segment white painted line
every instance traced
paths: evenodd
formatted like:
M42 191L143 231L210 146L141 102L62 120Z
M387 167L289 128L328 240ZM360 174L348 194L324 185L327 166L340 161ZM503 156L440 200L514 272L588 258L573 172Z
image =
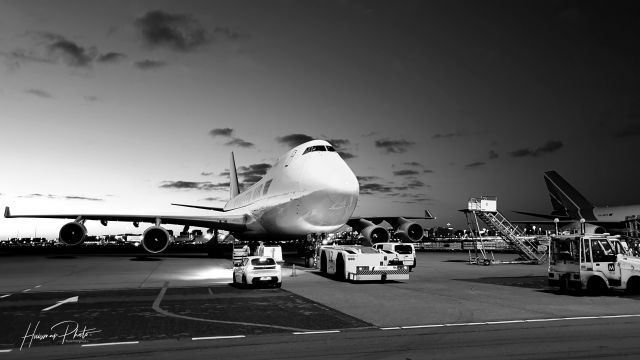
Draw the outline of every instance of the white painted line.
M138 341L131 341L129 342L118 342L106 343L86 344L81 345L81 347L92 347L103 346L122 345L126 345L137 344L140 342Z
M485 323L489 325L500 324L505 324L518 323L522 323L526 321L524 320L508 320L506 321L501 321L487 322Z
M593 319L598 319L602 317L598 316L583 316L581 317L572 317L562 318L562 320L576 320Z
M0 353L7 353L12 351L12 349L2 349L4 350L0 350Z
M0 300L2 298L5 298L11 295L12 294L6 294L8 295L4 295L0 296Z
M32 289L27 289L25 290L21 291L23 292L27 292L31 290Z
M636 317L640 317L640 314L635 314L633 315L606 315L598 317L603 319L608 318L625 318Z
M59 306L65 303L78 302L78 296L75 296L64 300L58 301L56 304L46 308L40 311L47 311L54 308Z
M559 321L566 320L570 320L573 318L547 318L545 319L533 319L523 320L526 322L546 322Z
M202 340L212 340L225 339L242 338L247 337L244 335L238 335L234 336L220 336L202 337L198 337L192 338L193 341Z
M443 325L449 327L454 326L469 326L482 325L486 325L486 323L484 322L478 322L474 323L461 323L449 324L445 324Z
M296 335L300 335L317 334L321 334L334 333L338 333L341 331L337 330L328 330L326 331L317 331L299 332L295 332L292 334Z
M446 325L442 324L436 324L434 325L421 325L407 326L403 326L402 329L411 329L426 328L430 328L443 327Z
M33 288L38 288L42 286L43 285L37 285Z
M403 328L400 327L389 327L385 328L378 328L381 330L399 330Z

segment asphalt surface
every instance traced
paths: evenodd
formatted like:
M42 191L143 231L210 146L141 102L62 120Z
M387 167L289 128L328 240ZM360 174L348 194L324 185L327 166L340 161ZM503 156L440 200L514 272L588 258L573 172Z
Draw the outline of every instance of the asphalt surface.
M196 256L158 256L145 258L122 256L3 256L0 263L0 357L57 359L80 358L202 358L367 358L391 359L424 358L585 358L601 357L636 358L640 355L640 342L636 341L640 331L640 297L616 293L595 297L574 293L562 293L546 287L546 265L506 265L480 266L466 264L464 253L418 253L418 264L409 281L355 284L337 281L300 266L283 268L283 288L238 288L231 285L230 261ZM501 254L505 259L514 255Z

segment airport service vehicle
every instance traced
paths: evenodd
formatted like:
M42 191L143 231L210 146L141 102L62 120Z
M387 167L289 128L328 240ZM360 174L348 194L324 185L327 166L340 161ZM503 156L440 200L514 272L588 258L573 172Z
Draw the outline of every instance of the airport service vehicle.
M570 235L562 235L552 236L549 249L549 262L548 277L549 285L566 289L571 288L581 290L585 289L590 293L596 294L609 289L625 290L631 293L640 293L640 259L626 254L626 248L618 236L610 236L606 234L589 234L580 236Z
M386 250L392 252L404 265L408 267L410 271L415 268L417 263L416 258L415 249L413 245L409 243L391 242L381 243L374 244L373 248L379 250Z
M403 265L390 265L389 261L393 259L391 255L379 251L368 246L354 245L334 245L320 247L320 269L322 273L334 275L338 280L361 281L365 281L378 280L382 281L389 280L409 280L409 269Z
M395 230L395 235L413 240L423 237L423 227L410 219L434 219L427 210L424 217L391 216L366 217L352 216L357 204L359 193L358 179L333 146L325 140L312 140L295 147L283 155L266 172L264 177L241 191L234 156L231 152L229 171L230 188L229 201L222 207L216 207L182 204L173 205L210 211L209 215L107 214L70 213L66 214L11 214L9 207L5 207L4 218L37 218L72 219L72 221L62 226L59 233L59 241L68 245L80 245L88 235L84 222L90 220L100 221L105 227L111 221L133 222L134 228L145 222L153 224L142 233L141 244L148 253L162 253L174 239L164 225L184 225L183 232L187 232L191 226L210 229L216 238L219 230L227 231L237 239L244 241L257 240L290 240L311 234L325 234L334 232L346 224L362 234L370 246L376 242L385 242L389 240L389 232L378 224L386 220ZM164 186L173 187L181 182L167 182Z
M248 256L243 259L242 262L235 266L233 270L233 278L232 280L234 284L253 285L273 285L279 288L282 284L282 276L281 267L272 257L256 256Z

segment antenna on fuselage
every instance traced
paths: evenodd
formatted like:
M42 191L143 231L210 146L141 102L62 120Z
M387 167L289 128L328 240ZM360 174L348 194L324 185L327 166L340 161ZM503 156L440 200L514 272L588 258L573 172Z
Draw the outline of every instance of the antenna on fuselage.
M230 178L230 199L232 199L238 195L240 191L239 190L239 184L236 169L235 163L234 156L233 152L231 152L230 163L230 170L229 174Z

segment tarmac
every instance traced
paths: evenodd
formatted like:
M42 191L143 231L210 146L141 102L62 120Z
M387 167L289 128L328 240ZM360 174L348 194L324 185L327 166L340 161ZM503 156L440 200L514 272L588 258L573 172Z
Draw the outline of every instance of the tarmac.
M546 286L546 265L508 264L485 266L467 264L467 253L443 252L420 252L417 265L408 281L355 283L341 282L301 266L302 259L290 256L283 270L283 288L240 288L231 286L231 260L213 259L197 254L146 256L53 255L19 256L4 255L0 259L0 318L3 330L0 334L0 357L41 358L94 357L99 346L105 358L157 355L163 349L187 355L197 347L200 354L221 355L220 344L231 353L244 354L253 358L276 358L303 354L306 348L315 349L307 358L324 358L318 338L337 343L331 358L372 355L366 350L385 338L389 349L398 348L391 358L401 353L414 356L439 348L443 356L451 353L445 348L423 345L424 339L434 336L444 342L455 339L461 344L475 344L482 349L487 345L478 339L486 337L488 342L500 342L502 338L527 336L549 339L549 328L554 333L567 332L585 334L578 342L582 349L594 348L592 354L622 357L640 354L640 344L596 352L598 343L613 343L618 330L597 337L594 328L626 329L620 336L630 336L640 331L640 296L612 293L599 296L585 296L576 292L563 293ZM282 345L279 353L264 353L261 357L251 356L249 349L263 348L265 342ZM520 347L501 354L516 358L524 348ZM317 336L312 341L291 340L294 335ZM351 351L347 339L361 347L361 352ZM495 254L503 260L514 260L514 254ZM567 335L562 340L567 347L579 345L565 342L576 339ZM480 350L476 348L459 354L461 359ZM193 344L216 340L214 347ZM535 348L531 354L542 354Z

